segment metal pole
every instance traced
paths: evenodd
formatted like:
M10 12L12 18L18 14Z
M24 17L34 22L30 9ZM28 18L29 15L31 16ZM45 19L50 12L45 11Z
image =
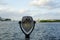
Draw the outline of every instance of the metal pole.
M30 35L25 35L25 40L30 40Z

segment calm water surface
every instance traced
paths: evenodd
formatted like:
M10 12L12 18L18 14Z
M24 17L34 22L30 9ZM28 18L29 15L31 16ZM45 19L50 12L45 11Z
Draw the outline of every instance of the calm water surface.
M60 40L60 23L58 22L54 23L56 22L52 23L36 23L36 25L34 30L30 36L30 40ZM25 40L25 37L20 28L18 22L0 22L0 40Z

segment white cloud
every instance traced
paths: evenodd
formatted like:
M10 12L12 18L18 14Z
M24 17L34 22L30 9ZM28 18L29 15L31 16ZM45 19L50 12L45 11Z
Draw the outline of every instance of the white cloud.
M0 6L0 17L6 18L10 18L18 20L20 17L27 15L30 15L27 13L25 13L29 10L25 9L17 9L13 7L7 6Z
M14 12L16 10L12 7L1 6L0 8L0 12Z
M55 13L56 12L56 13L60 13L59 11L60 9L58 8L57 10L54 9L53 10L49 10L49 9L52 9L53 6L55 9L58 6L57 4L58 4L58 2L55 2L54 0L32 0L32 2L30 4L33 5L32 9L30 8L30 9L24 9L25 8L17 9L13 7L10 7L10 6L0 5L0 16L2 16L2 17L8 17L13 19L19 19L19 17L30 15L29 16L33 16L33 17L40 18L40 17L44 19L44 18L49 18L49 17L51 18L53 17L52 15L56 15L51 13ZM37 7L34 7L34 6L37 6ZM51 15L48 15L48 14L51 14ZM47 10L46 8L48 8ZM47 17L46 15L48 15ZM52 16L52 17L50 17L50 16ZM37 8L35 9L35 8ZM45 14L47 14L45 15ZM53 1L54 1L54 2ZM59 2L60 3L60 2ZM57 3L57 4L56 3ZM59 5L60 5L60 4ZM59 9L59 10L58 9ZM55 10L55 11L54 11ZM58 10L58 11L57 10ZM58 15L58 14L57 14ZM49 17L48 17L49 16Z
M19 13L24 13L28 11L27 9L21 9L20 8Z
M28 11L27 9L17 9L13 7L7 6L0 6L0 12L4 12L11 13L20 13L18 14L24 13Z
M4 2L7 0L0 0L0 5L6 5L8 4Z
M36 7L38 10L39 11L35 10L37 11L34 10L31 15L35 17L39 18L39 17L44 19L47 18L45 19L52 18L54 19L54 17L58 19L60 17L59 13L60 15L59 9L60 11L60 0L32 0L32 2L30 2L30 5L34 7L36 6ZM50 9L51 9L51 10L50 11Z
M51 1L52 0L34 0L30 3L33 5L41 6L45 5Z
M50 2L52 0L34 0L30 3L33 5L38 6L43 6Z
M52 0L32 0L30 3L30 5L35 6L42 8L46 8L50 9L55 8L57 4L59 1L57 0L58 1Z

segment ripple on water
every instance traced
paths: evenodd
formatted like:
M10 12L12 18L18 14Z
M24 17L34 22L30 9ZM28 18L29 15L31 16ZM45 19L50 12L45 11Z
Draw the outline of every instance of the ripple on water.
M31 37L30 40L60 40L60 23L37 23L34 30L33 31L30 36ZM18 24L18 22L4 22L0 23L0 40L25 40L25 36L22 32Z

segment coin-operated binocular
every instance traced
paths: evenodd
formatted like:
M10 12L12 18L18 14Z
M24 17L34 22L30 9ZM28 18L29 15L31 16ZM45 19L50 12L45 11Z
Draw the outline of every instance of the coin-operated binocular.
M25 35L25 38L30 38L30 35L33 30L35 26L35 22L36 23L31 16L24 16L22 19L22 21L19 21L19 24L22 31Z

